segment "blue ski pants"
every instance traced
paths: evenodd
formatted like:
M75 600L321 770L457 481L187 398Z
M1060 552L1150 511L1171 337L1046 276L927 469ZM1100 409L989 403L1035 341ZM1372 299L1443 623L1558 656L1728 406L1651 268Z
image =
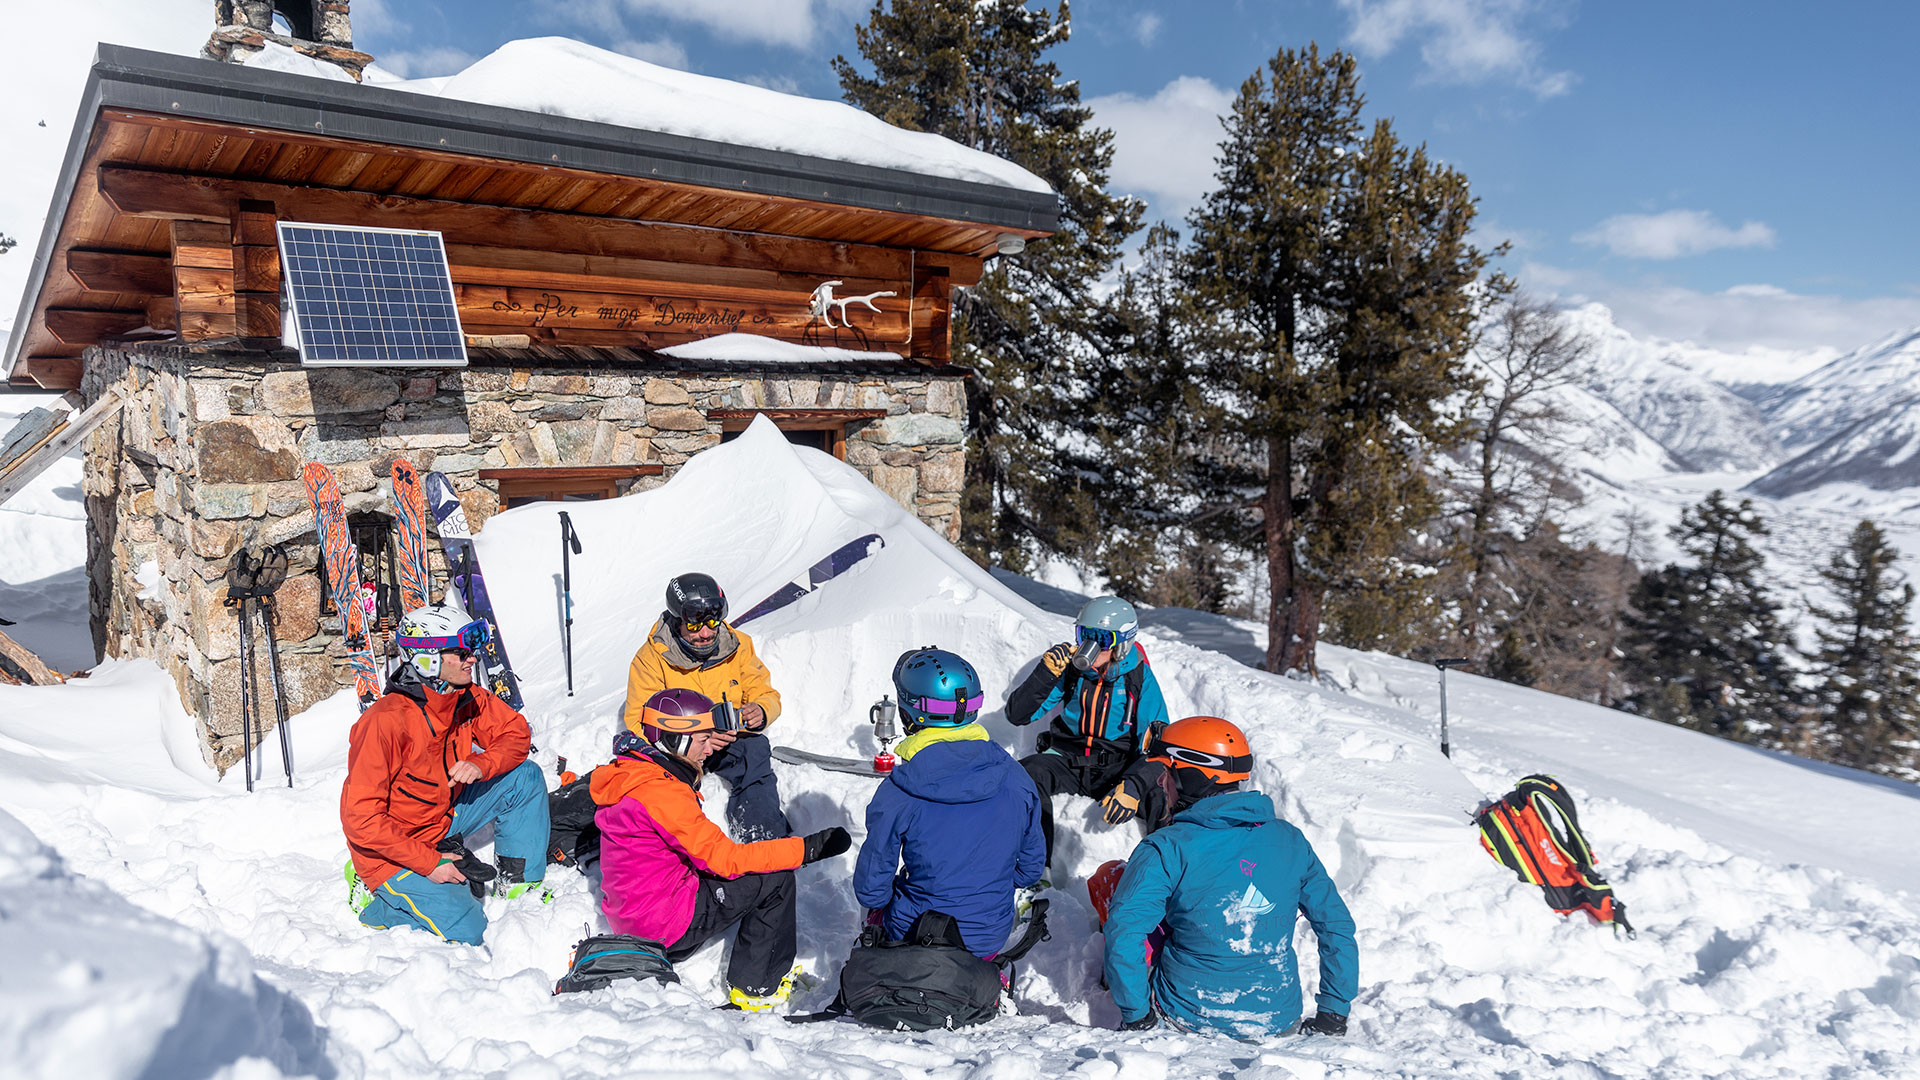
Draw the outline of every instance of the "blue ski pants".
M735 838L742 843L792 836L792 828L781 807L776 778L772 769L769 739L762 735L743 735L706 762L706 771L721 778L731 790L726 816Z
M454 802L451 831L470 838L488 825L493 825L496 857L524 858L528 881L538 881L544 876L550 832L547 789L539 767L530 760L500 776L465 786ZM376 928L410 925L449 940L480 946L487 923L483 908L466 882L437 883L410 870L401 870L382 884L360 916L361 923Z

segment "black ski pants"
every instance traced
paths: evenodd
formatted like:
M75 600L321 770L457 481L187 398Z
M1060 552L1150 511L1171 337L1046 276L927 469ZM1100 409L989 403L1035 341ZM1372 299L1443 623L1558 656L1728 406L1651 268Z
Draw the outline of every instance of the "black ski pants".
M735 839L743 843L792 836L792 829L781 807L776 778L773 772L769 740L763 735L743 735L705 762L705 771L719 777L729 786L731 793L727 812L728 822Z
M792 870L773 873L748 874L732 880L702 875L699 882L692 919L684 936L667 947L668 959L678 964L735 923L740 925L728 966L728 985L749 995L762 996L775 990L793 967L797 949L796 885Z
M1098 800L1105 796L1121 778L1132 763L1129 759L1107 759L1107 768L1098 767L1102 759L1085 760L1063 753L1041 751L1022 759L1019 763L1032 779L1040 796L1041 822L1049 867L1054 849L1055 826L1052 796L1059 793L1077 794Z

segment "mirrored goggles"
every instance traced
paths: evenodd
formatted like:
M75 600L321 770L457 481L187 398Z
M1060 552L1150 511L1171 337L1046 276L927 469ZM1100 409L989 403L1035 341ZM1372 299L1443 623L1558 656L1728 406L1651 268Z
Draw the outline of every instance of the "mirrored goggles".
M1250 773L1253 763L1250 754L1228 757L1176 745L1164 744L1159 749L1162 754L1176 761L1195 766L1218 769L1233 773Z
M1082 644L1091 642L1103 649L1115 649L1129 636L1116 631L1082 626L1076 626L1076 642Z
M723 613L710 610L688 611L680 620L683 630L716 628L724 622Z
M413 636L401 635L396 643L401 647L418 650L459 651L469 656L483 648L489 639L488 623L484 620L476 619L460 627L455 634L447 636Z

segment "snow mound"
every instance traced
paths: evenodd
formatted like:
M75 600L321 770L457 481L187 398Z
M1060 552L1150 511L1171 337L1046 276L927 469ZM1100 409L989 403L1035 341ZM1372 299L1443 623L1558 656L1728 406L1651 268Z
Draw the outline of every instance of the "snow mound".
M1011 162L936 135L897 128L849 104L810 98L669 68L570 39L545 37L510 41L452 77L380 83L387 88L695 138L1036 192L1050 192L1047 182Z
M804 364L855 361L900 362L899 354L882 351L862 351L833 347L804 345L748 333L727 333L661 349L662 354L676 359L752 363L789 363Z

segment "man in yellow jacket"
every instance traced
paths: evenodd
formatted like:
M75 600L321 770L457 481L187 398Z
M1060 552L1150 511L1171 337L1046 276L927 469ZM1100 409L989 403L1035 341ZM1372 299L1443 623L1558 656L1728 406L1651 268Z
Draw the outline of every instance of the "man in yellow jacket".
M670 688L690 689L735 712L737 730L715 734L721 746L707 762L706 772L719 776L732 789L727 814L734 836L742 842L791 836L792 830L781 807L767 739L759 734L780 715L781 701L764 664L757 658L750 637L726 624L728 603L717 582L707 574L687 573L670 580L666 592L666 608L631 663L623 721L630 731L643 735L642 710L655 693Z

